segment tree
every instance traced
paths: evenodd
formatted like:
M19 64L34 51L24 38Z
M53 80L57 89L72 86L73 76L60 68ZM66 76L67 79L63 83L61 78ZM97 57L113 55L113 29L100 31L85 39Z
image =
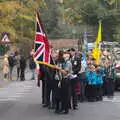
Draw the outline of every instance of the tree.
M0 2L0 34L2 34L4 32L8 32L10 34L10 38L14 43L18 43L20 47L21 44L22 49L26 49L27 46L31 46L33 42L35 33L35 15L35 8L39 8L40 6L44 6L45 4L45 2L41 0L42 1L38 0L35 1L31 0L5 0ZM24 48L23 46L24 44ZM28 50L29 52L29 49ZM26 50L25 51L26 53Z
M113 41L114 39L114 33L116 33L116 27L119 23L118 19L120 18L119 13L119 11L112 7L107 7L109 6L105 4L107 3L103 3L103 0L86 0L88 1L82 0L75 0L77 1L71 0L64 0L65 12L65 18L67 22L69 22L73 24L85 23L90 25L95 26L98 24L98 20L101 19L103 24L103 40ZM113 3L112 4L113 6Z
M59 18L59 14L58 5L56 1L57 0L45 0L46 6L46 10L44 7L40 7L39 10L41 14L41 17L47 33L49 38L53 38L58 35L60 34L58 23Z

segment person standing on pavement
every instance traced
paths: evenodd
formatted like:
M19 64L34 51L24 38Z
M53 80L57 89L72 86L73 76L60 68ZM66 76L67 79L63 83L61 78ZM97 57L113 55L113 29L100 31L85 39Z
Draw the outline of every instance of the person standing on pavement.
M53 109L55 106L55 76L54 78L55 74L55 70L54 69L47 66L45 66L45 74L44 72L45 76L45 85L46 89L45 94L46 102L44 106L44 107L48 107L49 109ZM50 97L51 96L53 97Z
M55 101L56 105L55 109L55 113L59 113L61 109L61 105L60 107L61 103L62 105L61 100L62 102L61 98L62 100L61 95L61 82L63 77L62 73L58 70L56 70L56 75L55 76L56 82L56 86L55 90L56 88L55 92L56 90L55 97ZM63 65L65 61L63 57L64 52L60 50L58 53L58 56L55 62L58 67L62 69L63 67Z
M68 114L69 112L69 108L71 107L70 104L70 82L69 75L71 75L72 71L72 64L70 60L70 54L67 52L65 52L63 56L65 61L63 67L63 68L66 73L66 74L63 75L63 78L61 82L61 90L62 96L61 94L62 104L62 109L64 114Z
M40 64L39 66L39 70L37 78L38 79L37 82L38 87L40 87L40 81L41 79L42 89L42 105L45 106L46 104L46 84L45 71L45 65Z
M86 59L83 53L81 63L81 69L78 76L79 76L80 84L80 96L79 94L78 99L81 103L82 102L85 100L85 85L86 81L85 83L86 79L85 72L86 72L87 66L87 61L84 59Z
M69 100L70 102L69 87L70 87L69 84L69 80L67 76L68 73L69 75L72 71L72 66L71 62L69 58L70 58L70 54L66 52L64 53L63 51L59 51L59 56L57 61L56 62L57 66L65 71L65 73L60 72L62 71L57 71L58 73L59 79L57 87L58 86L56 89L56 107L55 112L58 113L68 114L69 112ZM60 105L61 102L61 107Z
M14 58L14 54L12 53L11 52L8 58L9 64L9 75L11 81L12 79L12 73L15 62Z
M71 57L72 69L73 75L77 75L77 76L73 81L72 79L70 85L71 83L71 91L72 101L72 105L74 110L77 109L77 98L76 89L76 85L78 81L78 74L81 69L81 59L76 53L75 49L73 48L71 48Z
M20 76L20 80L23 81L25 80L25 71L26 65L26 61L23 55L22 57L21 55L20 60L20 72L21 70Z
M17 70L17 81L19 79L20 75L20 54L17 52L16 51L15 62Z
M107 68L106 69L106 77L107 85L106 83L107 91L107 96L111 98L114 96L114 89L115 75L115 71L114 66L111 60L109 59Z
M29 67L31 71L32 77L31 75L31 80L35 80L35 74L36 64L34 60L33 53L32 51L30 54L29 63Z
M3 70L4 80L7 80L9 77L9 66L8 55L6 54L4 55L3 64Z
M87 82L86 87L86 94L87 100L91 102L96 101L96 96L97 88L96 84L97 86L97 82L98 78L97 80L97 75L95 67L93 64L89 64L88 66L88 70L86 72L86 84Z
M97 91L96 94L97 92L96 99L97 101L101 101L103 98L102 97L103 93L102 92L103 80L104 72L104 68L102 66L98 65L94 66L96 67L97 79L97 89L96 87Z

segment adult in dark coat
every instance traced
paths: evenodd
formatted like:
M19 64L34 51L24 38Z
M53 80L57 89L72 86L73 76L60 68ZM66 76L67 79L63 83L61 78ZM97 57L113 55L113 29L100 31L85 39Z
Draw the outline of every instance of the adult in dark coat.
M21 55L20 60L20 69L21 73L20 76L20 80L23 81L25 80L25 71L26 65L26 61L23 55L22 57Z
M46 91L46 84L45 86L46 81L45 74L45 65L40 65L42 64L39 65L40 67L38 75L38 84L37 82L39 88L40 86L40 81L41 79L42 87L42 104L45 105L46 103L46 93L45 95Z
M55 70L52 68L46 66L46 70L45 74L46 78L46 105L50 108L54 108L55 106L55 81L56 83L55 78ZM50 101L50 96L52 93L52 101Z
M45 65L40 65L41 78L42 82L42 103L44 104L43 107L45 107L54 108L55 102L55 70L54 69L49 67ZM50 96L52 93L52 101L50 101Z
M107 96L109 97L113 97L114 93L114 89L115 77L115 72L114 65L110 62L112 61L110 61L108 66L106 70L106 77L107 85L106 83L107 91Z
M17 70L17 81L19 79L20 75L20 53L17 51L16 50L15 57L15 62Z
M8 58L9 66L10 76L10 80L12 80L12 73L15 62L14 59L14 55L15 54L11 53Z

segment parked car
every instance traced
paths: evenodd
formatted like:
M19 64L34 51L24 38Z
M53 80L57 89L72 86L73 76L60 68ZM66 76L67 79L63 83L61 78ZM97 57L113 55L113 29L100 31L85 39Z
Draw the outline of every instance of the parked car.
M116 52L119 56L120 54L120 50L117 50Z

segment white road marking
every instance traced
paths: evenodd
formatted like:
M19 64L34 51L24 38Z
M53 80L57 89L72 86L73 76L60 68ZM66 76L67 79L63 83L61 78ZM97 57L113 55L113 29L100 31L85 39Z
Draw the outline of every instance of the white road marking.
M34 81L26 81L22 82L19 82L13 83L9 85L5 88L0 88L0 101L14 101L22 99L26 94L31 93L32 89L34 86Z
M104 96L103 101L108 102L114 102L112 103L120 102L120 96L114 96L113 98L109 98L105 97Z

